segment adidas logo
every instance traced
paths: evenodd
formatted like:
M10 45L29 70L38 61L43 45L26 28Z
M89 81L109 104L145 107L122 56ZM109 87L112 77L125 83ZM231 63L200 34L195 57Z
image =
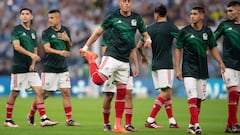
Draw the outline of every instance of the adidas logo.
M122 21L120 20L118 20L117 23L122 23Z
M232 30L232 27L229 27L228 30Z
M51 38L56 38L56 36L54 35L52 35Z
M193 35L191 35L190 38L195 38L195 36Z

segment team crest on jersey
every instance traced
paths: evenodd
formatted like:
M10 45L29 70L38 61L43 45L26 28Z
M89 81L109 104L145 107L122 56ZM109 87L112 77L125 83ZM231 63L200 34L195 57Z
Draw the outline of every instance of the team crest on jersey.
M202 38L203 36L203 40L208 40L208 36L207 33L203 33Z
M32 39L36 39L36 37L34 33L31 33L31 35Z
M136 19L132 19L131 22L131 26L137 26L137 20Z

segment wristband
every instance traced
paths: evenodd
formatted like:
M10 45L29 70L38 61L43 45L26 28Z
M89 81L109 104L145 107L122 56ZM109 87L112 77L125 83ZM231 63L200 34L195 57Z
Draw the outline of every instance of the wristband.
M83 45L85 46L81 49L84 51L88 50L89 47L87 45Z

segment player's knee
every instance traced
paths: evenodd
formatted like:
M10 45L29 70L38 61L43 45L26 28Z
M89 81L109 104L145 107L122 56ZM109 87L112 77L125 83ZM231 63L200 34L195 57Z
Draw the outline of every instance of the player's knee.
M93 83L97 85L103 85L104 83L108 78L104 75L100 73L96 73L98 72L94 73L93 72L92 79Z
M117 89L116 96L116 100L124 100L126 96L126 84L117 84Z

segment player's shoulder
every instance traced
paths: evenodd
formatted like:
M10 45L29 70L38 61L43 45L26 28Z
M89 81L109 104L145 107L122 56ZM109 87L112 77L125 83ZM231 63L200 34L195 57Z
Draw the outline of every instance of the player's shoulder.
M69 30L67 26L63 25L61 25L61 28L67 30Z
M191 29L192 29L191 25L188 25L180 29L181 32L185 32L190 30Z
M235 23L231 20L227 20L229 19L223 21L218 25L220 26L232 24L233 24Z
M233 23L233 21L228 19L224 20L220 23Z
M44 28L43 32L49 31L53 28L49 27L45 29Z
M138 19L142 18L140 14L133 11L131 11L131 16L135 17L136 18L140 18Z
M14 25L13 30L18 30L22 29L22 26L20 24L15 26Z
M208 26L204 25L203 27L204 31L211 32L212 32L212 29Z
M132 11L131 10L131 14L135 16L140 16L140 14L136 13L138 12Z

